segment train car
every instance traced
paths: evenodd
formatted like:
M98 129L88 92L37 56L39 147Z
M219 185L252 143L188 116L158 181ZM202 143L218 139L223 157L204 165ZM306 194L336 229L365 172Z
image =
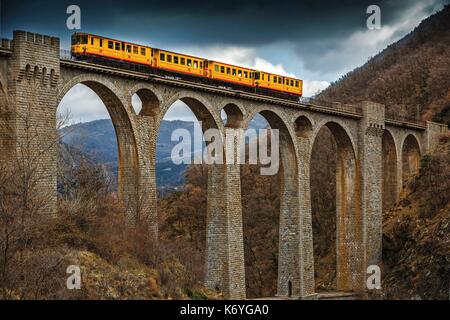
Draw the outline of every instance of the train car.
M302 96L303 94L303 81L298 79L288 77L284 77L285 84L284 87L284 92L291 94L293 94L298 96Z
M75 33L72 37L72 54L77 57L86 57L91 56L107 58L108 59L112 59L151 66L153 59L153 52L152 48L128 42L120 41L85 33Z
M191 75L199 77L205 77L205 72L204 68L205 66L205 60L200 58L183 54L168 51L159 49L154 49L154 68L165 70L170 72Z
M297 79L228 64L211 60L207 60L197 57L136 44L131 42L121 41L86 33L75 33L72 37L72 55L77 58L96 63L105 63L115 67L128 68L136 71L168 75L176 75L186 80L202 82L220 86L225 85L241 90L295 100L303 94L303 82Z
M255 87L262 88L268 90L272 90L289 94L300 96L302 96L303 82L300 80L293 78L281 76L265 72L255 71Z
M206 77L216 80L242 86L249 87L254 87L254 70L248 68L240 67L236 66L215 61L207 61L207 72Z

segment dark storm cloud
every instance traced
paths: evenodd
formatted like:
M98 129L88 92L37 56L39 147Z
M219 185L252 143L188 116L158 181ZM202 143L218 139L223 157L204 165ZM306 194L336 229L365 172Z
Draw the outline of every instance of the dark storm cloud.
M282 0L240 1L230 0L221 2L196 0L192 1L164 1L160 0L138 1L134 0L106 1L83 0L59 1L23 1L3 0L5 27L7 31L16 28L40 29L57 34L67 33L65 26L66 15L65 10L69 4L77 4L81 7L83 16L82 25L84 30L114 34L129 35L136 38L151 39L164 39L164 42L199 44L227 44L256 46L279 41L285 41L297 43L319 38L324 39L344 37L360 29L365 28L367 16L365 12L370 4L379 4L383 11L383 21L388 24L399 18L401 12L419 0L385 0L377 1L371 0L317 1L286 1Z
M409 32L425 17L447 4L450 0L347 0L337 1L309 0L303 1L267 0L253 1L149 0L145 1L129 0L113 0L109 1L89 0L61 0L57 1L41 0L0 0L2 7L1 17L2 35L10 37L13 29L21 29L54 35L61 37L63 46L68 47L72 31L66 29L66 10L69 5L76 4L80 6L82 13L82 31L89 32L150 45L176 49L185 47L205 49L212 47L224 48L232 46L250 48L272 63L286 66L297 74L307 75L315 80L331 81L361 64L388 45L402 37ZM374 4L381 6L383 30L368 33L366 25L368 6Z

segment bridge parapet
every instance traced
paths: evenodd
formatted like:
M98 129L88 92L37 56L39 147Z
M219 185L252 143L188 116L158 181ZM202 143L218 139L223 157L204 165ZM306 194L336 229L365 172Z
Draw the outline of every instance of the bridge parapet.
M12 48L12 40L3 38L2 40L1 38L0 44L0 48L2 49L11 50Z

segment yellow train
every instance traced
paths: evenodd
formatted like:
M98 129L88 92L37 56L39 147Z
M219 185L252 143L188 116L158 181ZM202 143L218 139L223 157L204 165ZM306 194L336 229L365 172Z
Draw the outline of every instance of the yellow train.
M80 59L98 63L112 64L114 66L131 68L151 73L171 75L176 75L189 80L198 81L221 86L226 86L255 93L297 100L303 93L303 84L302 80L242 67L183 54L122 41L86 33L75 33L72 37L71 51L73 56Z

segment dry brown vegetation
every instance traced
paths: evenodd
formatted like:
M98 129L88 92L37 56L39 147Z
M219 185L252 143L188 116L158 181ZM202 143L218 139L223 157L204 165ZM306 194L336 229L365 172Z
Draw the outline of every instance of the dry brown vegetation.
M192 268L199 264L193 263L190 247L172 242L162 241L156 246L153 239L149 238L146 226L142 224L136 227L130 226L116 196L109 192L103 169L92 165L88 162L84 162L77 168L73 168L76 186L71 187L70 196L61 196L58 202L58 215L53 217L41 212L42 207L36 204L45 203L46 199L35 190L11 183L21 177L16 170L12 172L2 168L0 176L0 240L2 254L0 258L0 299L179 299L201 299L218 297L216 293L209 292L199 283L201 272ZM82 290L70 291L66 289L66 268L71 265L80 266L82 271ZM25 199L25 193L31 198Z
M241 175L242 181L242 194L246 277L247 293L249 298L274 296L276 292L278 259L279 191L279 176L270 177L259 176L259 166L243 166ZM198 269L204 265L206 242L206 206L207 166L192 166L187 173L187 184L184 192L172 195L160 201L159 212L162 227L161 232L165 239L187 244L196 252L195 258L198 264Z
M384 272L385 276L383 282L384 292L377 298L396 299L438 299L447 300L449 296L450 272L450 136L441 138L440 146L436 155L423 157L419 175L411 180L403 192L402 200L384 216L383 254Z
M205 289L200 283L201 271L193 269L199 264L193 262L190 248L177 243L163 240L157 243L148 234L147 226L141 222L136 226L130 225L123 207L115 194L111 192L110 181L104 168L96 165L79 154L66 154L75 151L61 148L65 159L79 157L76 167L72 162L66 163L61 160L59 164L59 188L58 211L56 216L50 215L48 205L52 203L52 197L42 189L41 183L47 179L47 173L41 169L41 157L46 156L51 147L59 144L59 140L43 139L25 117L21 120L25 136L11 154L8 162L0 161L0 299L200 299L213 299L221 296ZM72 265L80 266L82 273L82 290L69 291L66 286L67 268ZM43 146L42 141L48 141L48 145Z

